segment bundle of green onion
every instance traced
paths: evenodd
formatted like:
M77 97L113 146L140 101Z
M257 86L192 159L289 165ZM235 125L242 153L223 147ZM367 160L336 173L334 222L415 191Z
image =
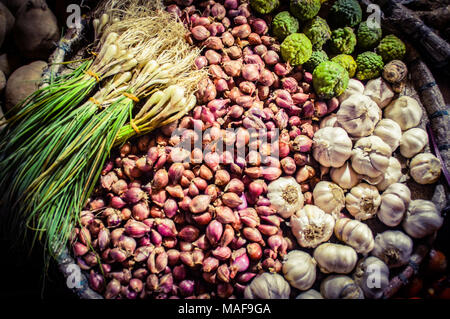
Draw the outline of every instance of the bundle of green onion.
M0 177L4 203L13 208L11 229L22 231L29 229L35 230L34 239L43 239L52 254L64 246L73 227L77 222L78 214L90 196L104 164L114 145L122 143L134 136L147 133L186 114L196 103L194 91L198 82L206 76L206 71L195 70L194 63L200 51L187 44L184 38L186 30L176 17L164 11L150 11L143 9L135 16L129 13L122 20L114 22L107 27L97 46L99 52L94 61L87 61L70 75L61 77L29 98L23 108L4 131L5 137L0 144L0 152L4 154L0 160ZM133 111L144 104L140 112ZM96 94L91 94L98 83ZM138 113L134 120L133 113Z

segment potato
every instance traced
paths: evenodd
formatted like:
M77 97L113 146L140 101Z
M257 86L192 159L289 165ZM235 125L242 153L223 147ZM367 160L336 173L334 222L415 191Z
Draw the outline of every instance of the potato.
M22 65L21 61L19 56L5 53L1 55L0 56L0 70L4 73L6 77L9 77L11 74L13 72L19 67Z
M2 3L0 3L0 48L4 43L10 34L13 28L15 22L15 18L14 17L7 7Z
M44 0L29 0L17 11L16 19L13 31L15 43L21 54L24 58L32 60L47 60L49 56L55 48L60 36L60 31L57 24L57 20L55 16L51 11Z
M6 23L6 31L8 35L12 30L15 22L15 18L8 8L2 3L0 3L0 14L4 16Z
M1 70L0 73L0 92L1 94L6 86L6 79L5 75Z
M47 67L47 63L43 61L36 61L21 67L14 72L10 77L7 82L5 94L5 107L4 111L8 112L15 106L24 100L39 88L39 85L41 81L43 71Z
M4 15L2 14L0 14L0 47L2 47L6 37L6 19Z

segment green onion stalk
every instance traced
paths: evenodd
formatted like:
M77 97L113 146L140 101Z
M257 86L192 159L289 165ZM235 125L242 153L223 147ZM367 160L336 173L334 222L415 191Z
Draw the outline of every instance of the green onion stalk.
M68 115L57 120L49 126L45 128L45 134L40 134L34 142L36 150L40 148L40 152L31 153L25 162L24 160L16 170L14 180L10 187L10 192L21 198L27 189L40 175L53 166L58 157L78 136L96 113L100 110L111 104L125 83L131 79L131 72L125 72L118 75L114 78L90 99L80 107L74 110Z
M58 159L57 165L43 174L36 184L31 185L29 195L24 200L25 205L23 210L24 216L18 220L23 223L19 229L29 228L35 230L34 241L43 239L51 255L65 244L73 227L78 221L77 212L81 211L83 206L87 201L100 175L101 169L109 155L118 131L127 120L133 104L130 99L124 96L94 117L90 121Z
M119 94L111 104L86 120L83 128L76 137L41 175L37 177L23 193L25 197L19 201L20 208L15 221L21 230L28 228L36 230L34 240L42 239L42 235L45 230L45 240L49 249L60 247L66 243L72 228L78 221L78 214L90 196L116 140L120 130L132 116L132 112L140 98L144 97L154 90L169 83L175 74L170 72L178 69L173 65L168 63L160 65L154 59L145 64L141 64L130 82L113 92ZM91 105L91 112L98 111L98 106ZM89 117L88 112L84 112L83 115Z
M205 70L196 70L194 61L199 56L199 49L191 47L184 39L186 29L173 16L159 10L154 16L136 19L131 19L109 26L106 31L120 36L103 36L99 43L107 43L108 47L103 46L95 61L108 57L113 57L102 65L103 69L94 69L90 64L88 80L97 82L99 77L103 86L83 104L74 102L68 107L62 100L59 111L53 111L52 99L43 103L34 110L44 109L43 114L52 113L51 122L42 123L40 129L23 133L23 139L9 148L9 154L0 160L0 177L6 176L0 188L4 190L4 197L13 205L14 211L10 220L10 229L24 236L30 230L34 231L33 242L43 241L50 255L56 254L66 243L73 228L79 221L79 213L90 197L104 165L113 147L135 136L147 133L160 126L180 118L195 106L196 101L193 93L199 81L208 75ZM140 100L147 100L143 108L139 110ZM78 92L75 96L82 95L84 100L90 95ZM7 159L15 160L15 165L8 165ZM22 125L23 130L28 127L26 121ZM87 76L81 71L80 76Z
M32 95L17 115L10 119L7 126L2 132L3 136L0 142L0 190L3 196L3 201L8 202L18 198L21 194L15 194L10 185L18 182L22 183L23 188L29 185L24 181L17 178L17 168L29 165L30 159L36 154L41 153L45 154L52 153L49 148L53 146L64 147L62 135L73 134L77 131L68 131L65 126L60 127L67 119L67 114L73 111L76 113L79 106L94 89L102 78L108 78L120 72L126 71L134 67L137 63L129 52L125 52L114 43L119 35L111 33L107 38L96 60L84 62L75 72L68 76L62 76L55 82L39 90ZM33 175L31 171L27 179L32 179ZM53 159L49 157L45 160L49 162ZM39 163L31 163L36 167Z

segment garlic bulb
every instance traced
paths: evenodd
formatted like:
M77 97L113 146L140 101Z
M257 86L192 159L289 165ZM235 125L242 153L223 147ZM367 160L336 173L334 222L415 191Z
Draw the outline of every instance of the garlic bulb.
M322 295L317 290L311 289L300 294L295 298L298 299L324 299Z
M400 183L396 183L389 186L381 196L381 203L380 208L377 214L378 219L384 224L391 227L395 227L400 224L409 205L411 201L411 193L409 189L406 185Z
M418 183L423 185L436 183L440 177L442 168L442 165L440 161L437 157L430 153L422 153L417 155L411 160L410 165L410 174L413 179Z
M327 299L364 299L364 295L362 289L357 285L353 279L347 276L341 275L332 275L325 278L322 282L320 287L320 291L323 297Z
M347 161L342 167L338 168L332 168L330 172L330 175L333 182L334 182L344 189L350 189L358 184L361 180L361 176L354 171L349 161Z
M358 259L356 251L352 247L338 244L328 243L324 243L315 249L314 254L314 258L317 262L320 269L323 273L332 273L347 274L351 272L354 268Z
M444 219L441 215L436 206L433 202L426 200L415 200L410 203L406 215L402 225L407 234L414 238L423 238L434 233L436 231L442 227Z
M303 251L295 250L288 253L284 262L282 270L285 278L290 284L292 286L300 290L306 290L310 289L313 285L316 279L316 261L307 253Z
M407 264L412 253L413 247L413 242L411 238L407 235L400 231L388 230L379 234L375 238L375 245L372 251L372 255L377 257L384 261L390 269L391 268L400 267Z
M357 137L362 137L372 135L376 125L381 120L381 110L373 100L366 96L361 94L356 94L351 96L342 103L338 112L337 113L337 117L338 125L345 129L350 136Z
M351 157L353 144L346 131L339 127L327 127L317 131L314 137L313 156L322 166L329 167L340 167Z
M364 91L364 95L368 96L381 108L383 108L390 104L390 103L394 97L395 93L393 91L391 87L383 78L380 77L375 79L371 80L367 83Z
M355 270L353 277L354 281L360 286L363 291L366 298L371 299L379 299L383 297L383 292L385 288L389 285L389 274L390 274L388 266L384 262L378 258L373 256L369 256L359 261Z
M406 158L411 158L420 153L425 147L429 143L428 136L427 132L420 128L413 128L406 131L403 135L400 141L400 153Z
M355 145L351 161L353 169L359 174L366 175L371 178L375 178L385 173L389 165L389 160L392 154L391 149L382 139L376 136L369 136L358 140Z
M346 196L346 207L350 214L358 220L366 220L372 218L376 214L381 203L381 197L377 188L371 185L364 183L360 183L360 184L351 189L351 190Z
M303 209L297 212L290 220L290 226L293 234L296 238L300 246L307 248L315 248L320 244L327 241L331 238L335 224L335 220L331 215L327 214L317 206L310 205L306 205Z
M341 210L345 207L345 198L344 191L337 185L333 183L325 181L320 181L315 187L313 193L313 197L315 205L322 209L326 213L331 214L334 218L339 218Z
M267 196L271 203L271 204L278 213L278 214L284 218L290 218L294 213L302 208L304 204L304 197L302 193L300 185L296 181L293 177L282 177L277 180L270 183L268 187L268 192Z
M244 299L262 299L266 300L271 299L289 299L291 290L289 284L281 275L277 274L267 273L263 273L255 278L244 290Z
M402 137L402 131L399 125L395 121L388 119L382 119L377 125L374 131L374 135L379 137L387 144L391 147L391 152L393 152L397 149L400 144L400 141Z
M383 191L393 184L399 182L403 175L402 170L401 164L400 163L395 157L391 157L389 161L389 165L386 171L382 176L382 180L375 186L381 191Z
M354 79L350 79L346 90L343 94L338 97L340 104L351 96L357 94L363 94L365 88L363 83L361 81Z
M337 115L334 113L333 113L323 118L320 122L320 128L331 127L337 127Z
M374 178L370 177L366 175L361 175L361 177L362 181L366 182L370 185L376 186L377 184L381 183L384 177L383 176L384 174L381 175Z
M374 246L374 238L372 232L369 227L365 224L361 222L356 220L352 220L348 218L343 218L336 221L334 232L337 238L346 244L354 248L356 252L360 253L364 255L370 253Z
M408 96L401 96L401 97L391 102L386 108L384 112L385 118L391 119L397 122L400 126L403 131L410 129L419 125L423 115L423 111L421 106L419 104L415 99Z

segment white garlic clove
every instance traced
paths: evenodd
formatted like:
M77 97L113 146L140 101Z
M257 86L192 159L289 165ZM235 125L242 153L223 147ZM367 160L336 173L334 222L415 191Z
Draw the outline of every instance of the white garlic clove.
M302 208L304 204L304 197L302 193L300 185L296 181L293 177L282 177L277 180L270 183L268 187L268 191L267 198L270 200L271 204L278 213L278 214L284 218L290 218L294 213Z
M426 131L420 128L413 128L406 131L403 135L400 141L400 153L406 158L411 158L420 153L425 147L429 143L428 139L428 135Z
M347 276L343 275L332 275L325 278L322 282L320 287L320 291L323 297L327 299L364 299L364 294L362 290L356 283L353 279Z
M313 152L313 156L323 167L340 167L351 157L353 144L346 131L339 127L326 127L317 131L314 137Z
M389 186L381 196L381 203L380 208L377 214L378 219L384 224L391 227L395 227L400 224L411 200L411 193L409 189L406 185L400 183L396 183Z
M388 105L384 111L384 117L396 121L400 126L403 131L410 129L419 125L423 115L423 111L417 100L411 97L407 96L402 96L397 99L393 101Z
M344 245L328 243L324 243L317 247L314 252L314 258L317 262L320 269L323 273L332 273L347 274L351 272L354 268L358 259L356 251L352 247Z
M342 103L338 112L337 113L337 117L338 125L345 129L350 136L357 137L364 137L372 134L376 125L381 120L381 111L377 104L373 100L366 96L361 94L357 94L351 96Z
M410 174L413 179L419 184L425 185L430 184L436 183L439 179L441 174L442 166L441 162L437 157L430 153L422 153L417 155L411 160L410 165Z
M375 238L375 245L372 251L372 255L382 260L386 263L389 268L394 268L403 266L407 264L412 253L413 247L413 242L411 238L404 233L400 231L389 230L379 234Z
M285 278L292 286L300 290L306 290L310 289L313 285L316 279L316 261L307 253L303 251L295 250L288 253L284 261L282 270Z
M402 224L403 228L407 234L414 238L423 238L434 233L442 227L444 220L437 208L433 202L425 200L413 200L410 204L407 210L405 218Z
M313 193L313 197L315 205L322 209L326 213L330 214L337 219L339 217L342 210L345 206L345 198L344 191L337 185L333 183L325 181L320 181L315 187Z
M357 94L363 94L365 88L364 84L360 81L355 79L350 79L346 90L343 94L338 97L340 104L350 97L351 96Z
M327 214L317 206L309 205L305 205L303 209L297 212L290 220L290 226L293 234L296 238L300 246L307 248L315 248L320 244L327 241L331 238L335 224L335 220L331 215Z
M334 232L337 238L341 241L350 246L354 248L356 252L360 253L365 255L371 252L374 246L374 238L371 229L365 224L359 221L346 218L343 218L336 221Z
M289 299L291 290L289 284L281 275L277 274L267 273L263 273L253 279L251 283L245 288L244 293L244 299L262 299L266 300L271 299Z
M323 118L320 122L320 127L321 129L327 127L338 127L337 120L337 115L334 113L333 113Z
M395 95L390 85L383 78L379 77L371 80L367 83L363 94L370 97L382 110L385 107L390 104Z
M380 191L384 191L385 190L391 185L400 181L403 175L402 170L401 164L400 163L396 158L392 157L391 157L389 161L389 166L385 173L382 175L382 179L376 186Z
M330 175L333 182L334 182L344 189L350 189L359 184L361 180L361 176L354 171L349 161L347 161L342 167L338 168L332 168L330 172Z
M353 169L359 174L368 176L372 178L375 178L385 173L389 166L389 161L392 155L391 148L377 136L371 136L359 139L354 148L352 158L351 160Z
M377 188L371 185L364 183L360 183L360 184L351 189L351 190L346 196L346 207L350 214L358 220L366 220L374 217L376 214L381 203L381 197Z
M377 125L374 131L374 135L379 137L387 144L391 147L391 152L393 152L399 147L402 136L402 132L401 128L395 121L388 119L382 119Z
M295 298L298 299L324 299L324 298L317 290L311 289L300 294Z

